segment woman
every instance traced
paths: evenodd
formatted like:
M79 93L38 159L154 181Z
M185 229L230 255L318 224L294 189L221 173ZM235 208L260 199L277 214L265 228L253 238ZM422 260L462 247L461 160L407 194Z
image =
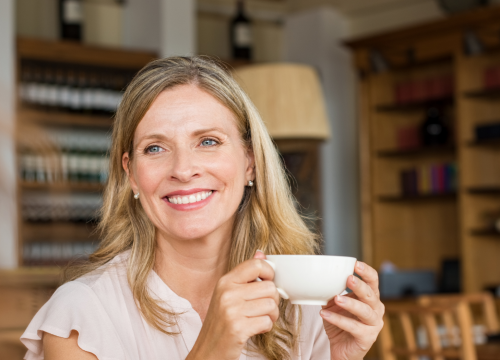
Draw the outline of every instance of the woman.
M116 115L111 152L110 175L105 194L100 227L103 234L102 244L86 265L55 293L34 318L21 339L28 348L27 359L59 360L64 359L246 359L362 359L375 340L382 326L383 306L379 299L377 273L364 263L357 263L356 271L364 280L351 276L346 285L354 291L350 296L338 296L323 309L311 306L297 307L280 298L273 283L273 270L264 260L266 254L314 254L318 243L295 210L292 197L275 148L254 106L227 71L214 60L204 57L175 57L154 61L141 70L128 87Z

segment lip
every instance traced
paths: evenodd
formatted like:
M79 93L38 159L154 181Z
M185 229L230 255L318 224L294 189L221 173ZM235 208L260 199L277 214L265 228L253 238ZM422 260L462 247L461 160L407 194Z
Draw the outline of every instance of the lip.
M206 192L213 191L212 189L202 188L193 188L195 189L179 190L167 194L163 197L180 196L191 195L191 194L205 191Z
M188 190L180 190L172 192L167 195L165 195L162 199L167 205L176 210L181 211L191 211L200 209L207 205L211 200L218 192L214 190L204 189L190 189ZM212 191L211 195L205 199L194 203L182 204L176 204L169 202L168 197L173 196L183 196L188 195L202 191Z

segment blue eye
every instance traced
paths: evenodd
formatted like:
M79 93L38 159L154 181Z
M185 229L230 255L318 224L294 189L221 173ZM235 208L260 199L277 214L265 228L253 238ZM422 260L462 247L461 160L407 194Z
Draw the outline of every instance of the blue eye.
M215 140L211 139L204 139L201 143L202 146L212 146L217 144L217 142Z
M161 147L156 145L151 145L153 146L150 146L146 149L147 153L159 153L162 149Z

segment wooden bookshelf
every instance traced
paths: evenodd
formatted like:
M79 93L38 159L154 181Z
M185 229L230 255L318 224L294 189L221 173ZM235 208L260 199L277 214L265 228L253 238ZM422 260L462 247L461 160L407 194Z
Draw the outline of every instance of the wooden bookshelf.
M19 186L24 190L36 190L64 192L102 192L104 188L104 184L97 183L75 182L76 183L66 182L40 183L32 182L26 182L22 181Z
M491 228L477 228L471 230L470 233L471 236L482 237L491 237L500 238L500 233L498 230Z
M376 110L380 112L399 112L418 111L427 108L431 106L449 106L453 105L454 99L453 97L446 97L441 99L427 100L425 101L411 102L403 104L392 103L388 104L381 104L376 106Z
M475 99L494 100L498 100L500 97L500 89L483 89L479 90L474 90L466 91L464 94L465 97Z
M408 157L423 156L439 154L454 154L457 148L453 145L439 145L441 146L436 146L420 147L404 149L385 149L376 151L379 157L389 157L393 158L398 157Z
M22 68L28 64L44 64L53 70L52 84L56 84L56 71L74 71L74 87L84 88L80 81L85 71L117 73L120 71L130 77L150 61L158 57L155 53L84 45L70 41L49 41L37 39L19 38L17 42L17 83L20 91L23 79ZM109 134L113 123L113 116L108 112L81 109L77 111L59 106L48 106L26 103L19 94L17 104L17 123L21 133L34 126L43 135L44 129L71 129L68 131L99 131ZM88 223L82 222L58 221L37 222L24 220L20 210L19 219L19 237L18 243L20 268L24 267L23 254L25 244L45 243L60 244L72 241L80 243L95 242L99 239L95 232L95 222ZM59 179L44 182L26 181L20 178L18 182L19 202L23 198L23 194L42 194L49 196L71 195L92 196L103 193L104 185L96 181L67 181L63 182ZM18 144L19 152L29 150L30 141L40 142L36 136L19 136ZM33 282L37 281L37 274L56 273L60 272L60 268L45 269L35 268L23 270L33 275ZM48 145L54 155L61 150L54 146ZM42 75L36 80L42 83L48 80ZM87 85L90 89L91 84L87 79ZM48 137L42 140L47 142Z
M439 276L442 260L452 258L460 258L462 290L468 292L480 291L493 284L500 285L500 244L498 232L493 231L484 214L500 211L500 139L475 140L475 127L496 120L500 111L500 88L488 88L484 82L485 70L493 66L500 66L500 37L490 35L500 32L500 6L489 6L418 26L347 42L354 55L354 65L359 75L359 107L362 240L363 259L378 269L384 261L390 261L402 269L433 269ZM402 196L398 175L403 169L418 168L442 161L452 161L457 164L459 177L456 194ZM398 150L396 135L399 127L422 124L428 105L437 105L445 111L453 135L451 140L454 146L431 149ZM421 82L432 77L451 74L453 78L453 95L437 101L424 100L401 104L395 87L402 82ZM470 56L464 50L464 29L471 29L484 46L484 52ZM376 69L370 58L375 53L385 61L388 70Z
M31 109L20 106L20 107L17 113L17 120L23 123L32 123L40 125L53 125L74 126L93 127L109 129L113 122L112 118L109 116L98 115L80 114L59 111L55 111L50 109Z
M382 195L377 199L381 202L413 202L418 201L441 200L456 200L457 196L456 192L448 192L444 193L427 194L405 195Z

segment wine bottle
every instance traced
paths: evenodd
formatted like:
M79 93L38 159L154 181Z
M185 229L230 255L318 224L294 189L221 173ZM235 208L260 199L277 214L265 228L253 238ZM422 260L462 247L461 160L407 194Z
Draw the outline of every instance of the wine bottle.
M81 41L82 35L83 19L83 15L82 0L59 0L59 11L60 33L61 38L67 40Z
M238 0L237 5L237 13L231 22L230 36L233 59L252 60L252 33L251 22L245 13L244 0Z
M444 145L448 142L449 132L447 127L444 121L444 118L441 110L435 107L432 107L427 110L427 116L421 127L422 144L426 146L439 145Z

